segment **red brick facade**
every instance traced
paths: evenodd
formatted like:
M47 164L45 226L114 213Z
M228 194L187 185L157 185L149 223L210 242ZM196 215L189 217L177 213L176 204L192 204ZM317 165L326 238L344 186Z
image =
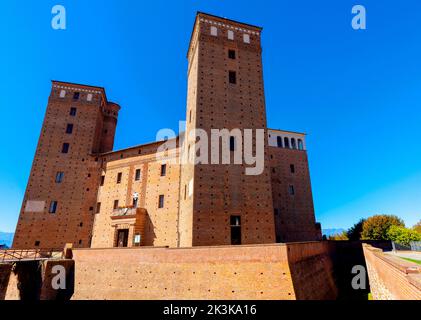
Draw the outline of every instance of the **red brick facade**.
M280 242L318 240L321 235L315 221L304 134L267 129L260 39L261 28L199 13L195 22L188 54L189 65L188 69L187 120L186 135L168 142L175 142L166 152L158 150L165 142L158 142L117 151L112 151L118 114L120 107L108 101L103 88L54 81L15 236L13 248L61 247L70 242L77 248L106 248L118 246L160 246L181 247L241 244L262 244ZM264 130L264 165L261 175L246 175L246 164L180 164L180 158L194 154L196 144L188 136L196 129L203 129L210 137L212 129L231 129ZM258 144L254 132L253 149ZM280 138L284 143L276 143Z

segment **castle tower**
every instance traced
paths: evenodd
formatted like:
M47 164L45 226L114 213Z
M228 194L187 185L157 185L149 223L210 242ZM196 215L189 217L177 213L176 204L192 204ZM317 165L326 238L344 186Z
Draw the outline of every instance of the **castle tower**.
M181 164L179 227L179 245L183 247L190 246L275 243L275 226L273 208L270 170L267 155L267 132L260 37L262 28L202 13L197 14L188 53L188 83L186 136L183 150L184 154L194 158L195 143L188 140L189 136L195 128L205 130L209 137L208 141L210 146L212 129L241 129L242 136L230 136L228 141L230 150L237 150L238 146L243 147L244 129L253 129L253 146L256 144L256 129L264 130L264 171L258 175L247 175L245 172L246 164L234 164L231 156L231 164L211 164L210 155L208 164ZM220 141L221 146L227 147L227 141Z
M95 154L112 150L119 106L108 102L103 88L62 82L53 81L43 125L22 206L14 240L13 247L21 249L30 248L61 248L67 243L73 243L74 247L90 247L90 242L98 188L101 174L100 164Z

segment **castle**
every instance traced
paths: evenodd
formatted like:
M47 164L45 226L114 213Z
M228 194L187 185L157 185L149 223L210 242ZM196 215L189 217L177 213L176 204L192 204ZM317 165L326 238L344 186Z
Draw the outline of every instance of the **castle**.
M109 101L104 88L58 81L53 81L44 121L22 206L13 245L15 249L61 248L72 242L74 248L102 248L148 246L184 247L282 243L321 240L321 227L315 220L305 138L305 134L267 128L263 79L261 36L262 28L198 12L195 22L188 51L188 88L185 132L176 138L113 151L114 139L120 106ZM247 175L245 163L183 163L180 159L185 156L196 158L195 140L188 139L198 128L210 134L213 129L241 130L242 134L222 139L222 145L228 144L230 154L243 145L245 129L264 131L264 165L259 175ZM257 138L253 137L252 145L256 148ZM164 144L172 147L163 149Z

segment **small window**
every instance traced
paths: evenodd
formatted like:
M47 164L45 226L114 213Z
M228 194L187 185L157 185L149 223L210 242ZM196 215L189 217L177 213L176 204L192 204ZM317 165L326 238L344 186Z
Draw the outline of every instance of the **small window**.
M295 189L293 185L290 185L289 188L289 194L291 195L295 195Z
M35 241L34 245L36 246L34 247L39 247L40 245L40 241Z
M87 100L88 102L92 101L93 97L93 94L89 93L87 96Z
M192 110L190 110L189 115L189 123L191 123L192 119Z
M51 214L55 214L57 210L57 205L58 205L57 201L51 201L49 209L49 213Z
M106 176L102 175L100 181L100 186L104 186L105 181L105 177Z
M250 43L250 35L249 34L245 34L244 33L243 38L244 43Z
M274 211L274 215L277 216L279 215L279 209L275 208Z
M96 213L100 213L101 209L101 202L98 202L96 206Z
M67 154L69 151L69 143L63 143L62 149L62 153Z
M80 94L80 92L74 92L73 97L74 100L79 100Z
M211 35L213 36L217 36L218 34L218 30L215 26L211 26Z
M79 245L82 245L82 240L79 240Z
M228 54L229 59L236 59L236 51L234 50L230 50L229 49Z
M164 195L159 195L159 201L158 208L164 208Z
M230 151L235 151L235 137L231 136L230 139Z
M296 165L292 164L291 163L290 168L291 173L295 173L295 166Z
M184 200L188 199L187 198L187 185L185 185L184 190Z
M230 217L231 235L231 245L241 245L241 217L239 216L232 216Z
M67 124L66 130L66 134L72 134L73 130L73 124Z
M66 91L65 90L61 90L60 93L60 98L64 98L66 95Z
M57 171L56 176L55 182L58 183L62 183L64 175L64 172L58 172Z
M166 164L162 164L164 165L161 165L161 176L166 176L166 172L167 168Z
M229 83L234 84L236 84L236 72L234 71L229 71Z
M277 139L277 147L282 148L283 147L282 142L282 137L278 136Z
M292 149L297 149L297 147L295 138L292 138L291 141L291 145Z
M70 112L70 116L76 116L77 110L77 108L73 107L71 107Z
M122 174L120 171L117 175L117 184L120 184L122 179Z
M304 150L303 141L302 139L298 139L298 149L300 150Z
M285 148L289 148L290 147L289 144L289 140L286 136L284 139L284 146Z
M139 181L141 178L141 169L137 169L135 173L135 181Z
M234 40L234 32L232 30L228 30L228 39L230 40Z
M119 200L114 200L113 210L114 208L114 210L118 209L119 205Z
M134 208L137 208L138 206L138 197L134 197L136 198L133 198L133 202L132 203Z

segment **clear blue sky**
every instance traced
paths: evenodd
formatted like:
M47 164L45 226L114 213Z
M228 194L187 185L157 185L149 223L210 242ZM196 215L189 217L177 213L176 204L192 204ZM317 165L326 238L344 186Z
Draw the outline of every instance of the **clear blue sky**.
M29 1L1 1L0 34L1 44L0 57L0 104L2 108L0 163L0 231L14 231L42 123L52 79L104 86L110 99L122 105L115 147L122 148L154 140L156 132L162 128L178 128L178 121L185 118L187 61L185 56L196 11L201 11L263 26L264 68L268 121L269 127L307 132L310 164L317 220L322 222L324 228L350 226L361 217L379 213L398 214L411 226L421 217L421 2L417 0L393 1L386 0L254 1L245 0L135 1L73 0ZM351 7L361 3L367 7L367 31L356 31L351 28ZM56 4L63 4L67 10L67 31L56 31L51 28L51 9Z

